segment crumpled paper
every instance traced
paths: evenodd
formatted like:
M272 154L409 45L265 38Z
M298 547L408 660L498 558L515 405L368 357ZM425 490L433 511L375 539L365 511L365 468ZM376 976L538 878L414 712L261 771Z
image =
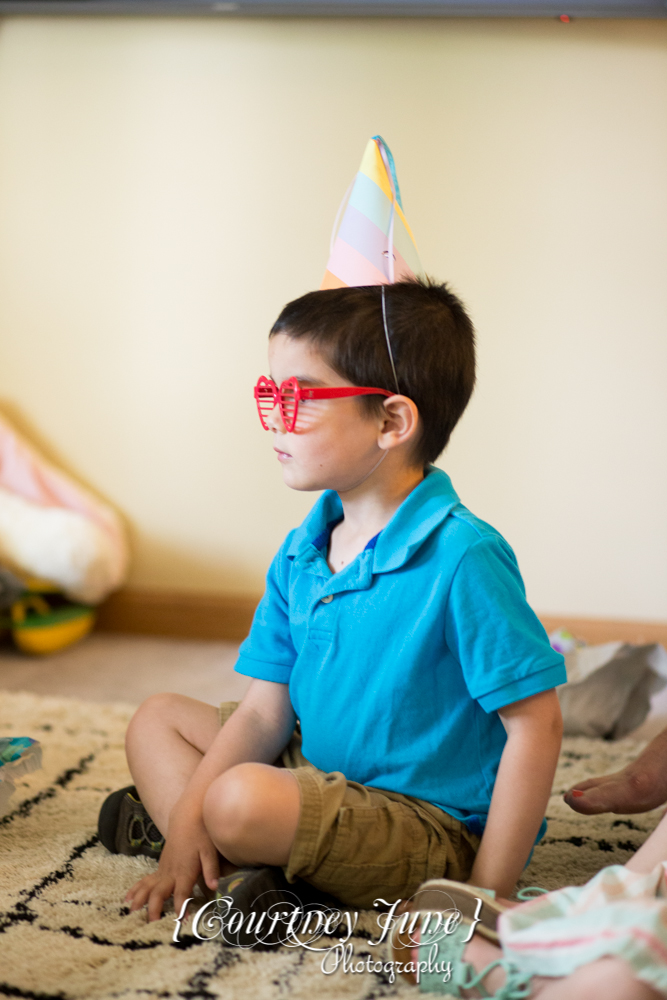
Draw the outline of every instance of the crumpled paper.
M578 647L567 653L565 659L568 681L557 689L563 715L565 736L599 737L610 740L621 739L642 724L649 712L651 697L667 685L667 652L661 644L634 645L618 642L611 642L602 645Z

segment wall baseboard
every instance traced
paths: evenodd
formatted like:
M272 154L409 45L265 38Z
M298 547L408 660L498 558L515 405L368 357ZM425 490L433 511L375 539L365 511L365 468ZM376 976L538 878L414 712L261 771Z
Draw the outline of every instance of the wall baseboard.
M128 587L116 592L99 608L96 628L105 631L164 636L194 639L240 641L248 634L259 596L153 590Z
M153 590L128 587L111 596L99 609L97 626L99 630L194 639L240 641L248 634L259 596ZM661 642L667 647L667 623L656 623L543 615L539 617L548 632L562 626L569 628L574 634L593 644L617 640L635 643Z
M648 622L632 620L627 621L611 619L593 619L563 616L559 617L540 615L540 619L546 630L550 632L562 626L566 627L576 636L591 644L599 644L612 641L620 641L637 644L661 643L667 647L667 623Z

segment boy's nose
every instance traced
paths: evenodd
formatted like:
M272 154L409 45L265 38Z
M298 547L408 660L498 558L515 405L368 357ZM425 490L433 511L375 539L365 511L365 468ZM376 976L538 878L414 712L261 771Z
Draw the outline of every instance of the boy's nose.
M285 432L285 428L283 422L279 404L277 402L276 404L265 419L270 429Z

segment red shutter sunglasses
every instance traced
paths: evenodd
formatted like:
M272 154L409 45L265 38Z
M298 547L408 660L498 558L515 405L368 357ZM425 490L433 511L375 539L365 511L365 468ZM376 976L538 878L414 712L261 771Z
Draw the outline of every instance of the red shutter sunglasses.
M273 409L278 405L285 430L289 433L293 432L296 424L299 402L302 400L339 398L375 394L391 397L396 393L377 388L361 387L314 388L301 388L295 376L282 382L279 388L272 379L260 376L254 388L254 394L262 427L266 430L270 429L266 421Z

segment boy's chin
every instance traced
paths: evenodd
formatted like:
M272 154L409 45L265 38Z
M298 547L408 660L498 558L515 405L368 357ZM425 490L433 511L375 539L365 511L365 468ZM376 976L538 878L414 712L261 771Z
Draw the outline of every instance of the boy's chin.
M311 491L320 491L330 488L327 484L323 484L312 477L299 473L299 471L288 467L283 467L283 480L286 485L293 490L306 492Z
M349 477L341 476L316 476L288 467L283 467L283 482L291 489L302 492L319 492L327 490L331 490L342 494L353 488L358 483L349 483ZM363 481L364 477L360 474L359 481Z

